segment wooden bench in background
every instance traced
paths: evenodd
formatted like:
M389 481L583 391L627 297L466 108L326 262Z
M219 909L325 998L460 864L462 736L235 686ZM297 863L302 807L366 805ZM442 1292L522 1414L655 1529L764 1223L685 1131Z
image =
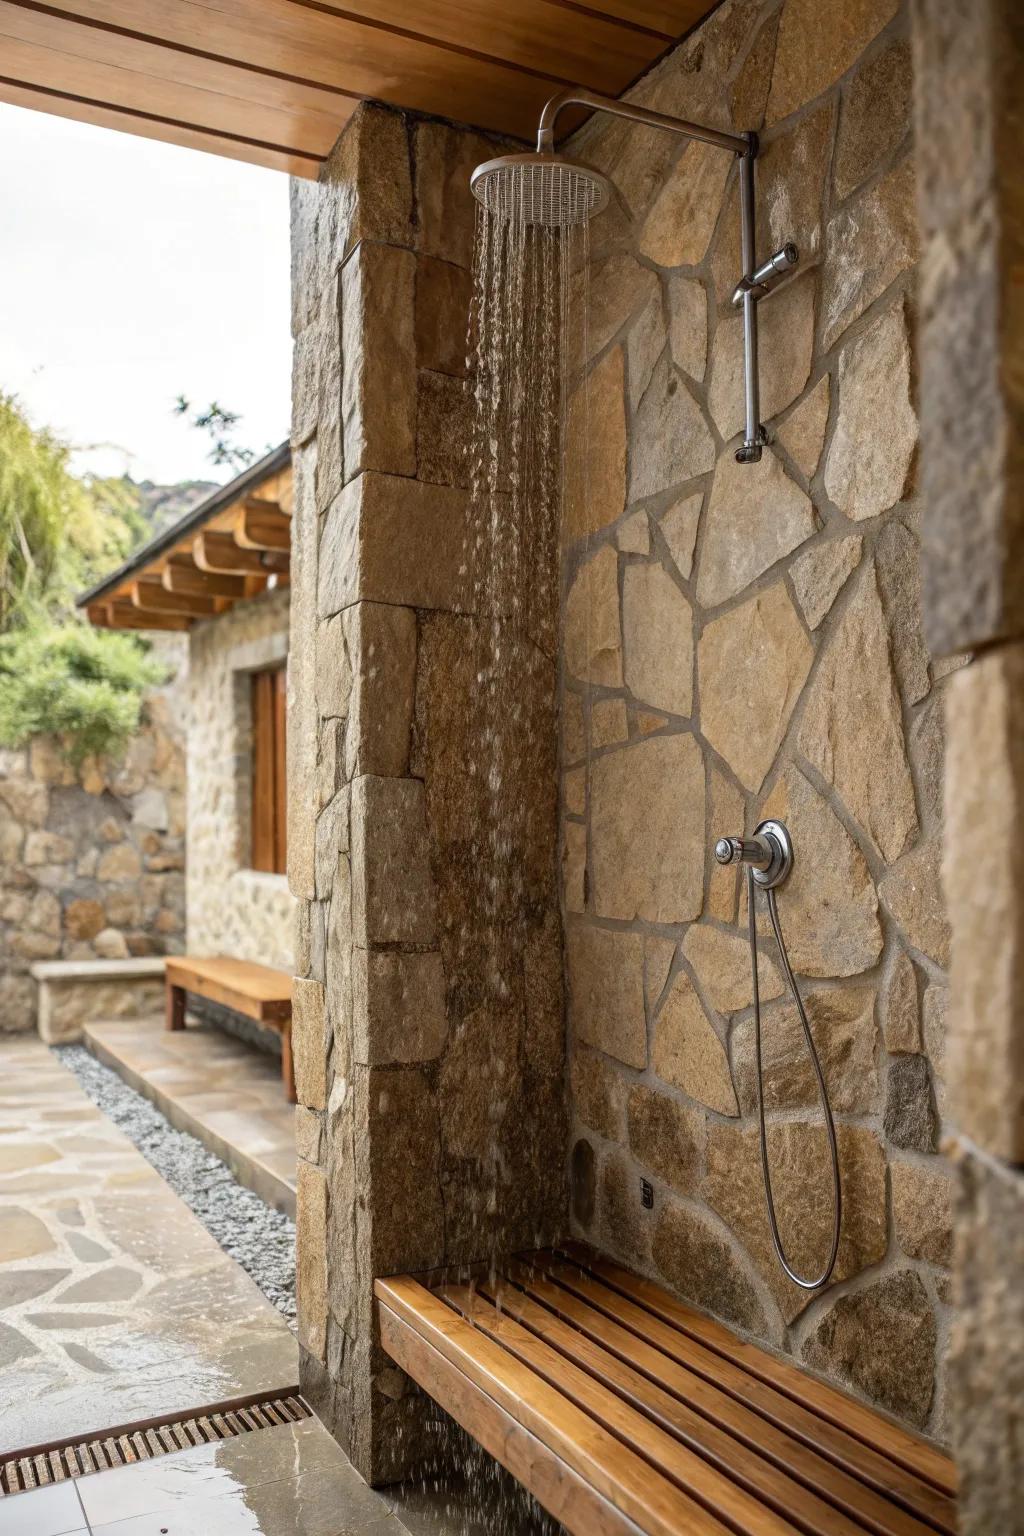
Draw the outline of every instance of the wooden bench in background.
M282 1077L286 1096L290 1103L296 1100L291 1039L291 977L271 967L223 956L209 958L169 957L166 962L166 1027L170 1030L184 1029L186 993L193 993L232 1010L281 1033Z
M569 1243L499 1265L500 1279L429 1285L410 1275L375 1282L381 1342L392 1358L576 1536L866 1536L951 1536L956 1530L955 1467L938 1449L797 1366L741 1340L731 1330L580 1244Z

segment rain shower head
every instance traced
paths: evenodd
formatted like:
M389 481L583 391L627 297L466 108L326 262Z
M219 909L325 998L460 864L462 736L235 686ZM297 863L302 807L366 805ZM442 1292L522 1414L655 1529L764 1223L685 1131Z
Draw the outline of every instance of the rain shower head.
M584 164L553 153L536 152L504 156L482 163L471 175L471 189L478 202L491 213L520 223L555 229L583 224L601 212L609 202L610 184L601 173Z
M737 157L739 165L741 276L732 301L742 308L744 352L744 436L734 455L740 464L756 464L769 437L760 420L757 313L759 301L768 296L780 276L796 264L799 253L790 241L759 267L755 255L755 160L759 150L757 133L734 134L601 95L584 87L572 87L551 98L542 109L538 125L536 152L502 156L479 165L471 176L471 189L478 202L494 216L522 225L561 230L585 224L608 205L612 185L601 172L555 152L555 124L560 113L568 107L581 107L666 131L722 149Z

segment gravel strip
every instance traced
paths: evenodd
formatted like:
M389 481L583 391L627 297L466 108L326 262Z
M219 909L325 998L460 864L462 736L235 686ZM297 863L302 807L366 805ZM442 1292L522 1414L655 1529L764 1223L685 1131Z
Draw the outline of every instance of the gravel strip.
M243 1268L270 1302L293 1324L295 1319L295 1222L266 1204L256 1193L239 1183L227 1166L192 1135L174 1129L160 1111L81 1045L53 1047L54 1052L79 1081L87 1095L113 1121L186 1204L224 1250Z

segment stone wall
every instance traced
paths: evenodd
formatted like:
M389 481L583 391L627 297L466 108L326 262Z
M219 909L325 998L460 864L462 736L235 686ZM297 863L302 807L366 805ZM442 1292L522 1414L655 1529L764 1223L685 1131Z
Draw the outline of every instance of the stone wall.
M495 1246L521 1246L554 1237L564 1224L564 1060L557 880L555 662L531 647L522 685L533 728L532 776L520 789L531 810L528 843L512 851L524 875L523 955L500 1008L489 990L480 888L481 738L474 599L467 568L469 395L464 376L474 208L468 185L471 168L496 152L493 140L368 104L356 110L316 183L293 183L294 464L296 483L292 562L292 660L289 708L289 880L300 903L293 1022L298 1098L298 1298L303 1390L365 1475L378 1482L406 1472L430 1450L424 1401L374 1343L372 1284L375 1276L485 1258Z
M0 750L0 1032L34 1029L36 1022L36 986L28 973L33 961L115 959L179 952L183 947L185 922L184 840L185 832L184 714L188 664L184 647L177 639L158 637L153 652L172 669L171 680L145 697L141 728L119 760L87 759L78 770L69 764L56 741L40 736L23 750Z
M589 425L590 455L572 442L565 568L562 860L570 1006L573 1201L576 1230L732 1324L783 1349L923 1430L946 1435L942 1364L950 1324L951 1180L943 1157L947 928L940 887L944 702L954 661L931 661L920 628L915 205L909 16L898 0L821 7L815 0L730 0L630 95L644 106L728 128L761 130L759 259L792 238L802 252L797 276L761 305L762 412L773 439L758 468L734 463L743 410L741 320L727 301L740 272L736 167L722 151L597 117L576 136L575 151L612 177L621 198L594 227L587 376L570 416ZM774 815L789 824L798 862L778 901L838 1117L845 1220L835 1283L812 1300L785 1279L770 1245L759 1160L745 901L735 874L713 864L712 841ZM812 1077L769 937L762 966L769 1145L780 1224L792 1260L806 1272L825 1258L831 1223L829 1162ZM641 1204L641 1179L653 1185L653 1208Z
M285 876L251 869L252 672L283 662L288 653L289 595L284 588L240 604L211 621L194 625L189 634L190 720L188 735L188 819L187 836L188 950L198 954L222 953L291 970L293 950L294 903Z
M1018 0L915 0L915 123L920 143L922 422L926 627L937 652L981 652L953 681L948 712L946 884L952 929L949 1084L958 1127L955 1274L956 1320L950 1364L950 1414L960 1481L960 1521L965 1536L1024 1532L1024 1140L1024 1017L1020 1004L1024 935L1024 873L1003 842L1024 789L1024 396L1020 362L1024 340L1020 277L1024 264L1024 182L1020 163L1024 18Z

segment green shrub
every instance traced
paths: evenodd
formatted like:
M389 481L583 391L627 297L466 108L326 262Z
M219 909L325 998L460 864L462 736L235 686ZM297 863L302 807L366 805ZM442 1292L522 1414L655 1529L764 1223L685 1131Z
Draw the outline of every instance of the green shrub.
M167 679L167 669L148 654L148 644L134 635L97 630L73 619L60 626L37 625L0 635L0 744L18 748L40 733L60 737L69 759L76 764L89 755L118 755L138 728L143 692Z

